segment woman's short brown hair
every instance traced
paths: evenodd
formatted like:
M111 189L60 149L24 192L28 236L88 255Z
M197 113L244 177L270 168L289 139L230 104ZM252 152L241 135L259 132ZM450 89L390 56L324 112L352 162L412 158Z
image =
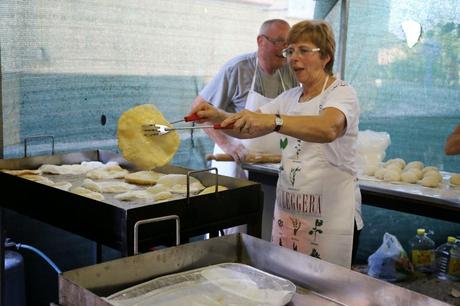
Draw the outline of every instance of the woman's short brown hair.
M321 56L330 55L330 60L325 67L325 71L331 75L334 63L335 51L335 45L336 45L333 31L329 23L325 21L321 20L304 20L293 25L288 34L287 43L290 44L304 42L311 42L320 49Z

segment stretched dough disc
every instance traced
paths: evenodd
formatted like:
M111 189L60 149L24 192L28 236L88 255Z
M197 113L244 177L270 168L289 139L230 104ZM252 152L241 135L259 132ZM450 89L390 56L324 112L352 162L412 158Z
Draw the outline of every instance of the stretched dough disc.
M118 145L124 158L134 164L141 169L148 170L167 164L173 157L179 147L180 139L176 131L171 131L165 135L157 136L145 136L143 130L142 126L146 124L158 124L167 125L169 124L158 109L154 106L150 104L144 104L130 109L122 114L118 122Z

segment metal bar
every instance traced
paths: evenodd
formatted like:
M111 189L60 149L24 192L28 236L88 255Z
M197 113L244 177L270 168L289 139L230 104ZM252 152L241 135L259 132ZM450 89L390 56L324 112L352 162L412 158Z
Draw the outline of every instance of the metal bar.
M50 155L54 155L55 149L55 145L54 136L50 135L39 135L35 136L29 136L24 138L24 157L27 157L27 155L28 141L33 140L41 139L45 139L49 138L51 139L52 149L52 154Z
M5 243L4 222L4 211L3 207L0 207L0 306L6 305L5 304L5 271Z
M340 32L339 37L338 52L337 65L339 72L339 79L345 80L345 63L346 53L347 35L348 29L349 7L349 0L341 0L340 21Z
M189 171L188 170L186 178L187 186L187 194L186 192L187 204L189 208L190 206L190 175L196 173L209 172L213 170L215 171L215 186L216 184L215 193L217 199L218 197L218 170L216 167L212 167L212 168L197 170Z
M140 225L153 223L165 221L170 220L176 220L176 246L180 244L180 220L179 216L175 215L169 215L167 216L159 217L155 218L140 220L135 223L134 228L134 255L135 255L139 254L138 250L139 242L139 236L138 238L139 231L139 227Z
M3 136L4 131L3 112L3 106L4 108L3 101L2 87L3 85L3 74L1 70L2 65L1 64L1 42L0 44L0 130L0 159L4 159L4 134Z

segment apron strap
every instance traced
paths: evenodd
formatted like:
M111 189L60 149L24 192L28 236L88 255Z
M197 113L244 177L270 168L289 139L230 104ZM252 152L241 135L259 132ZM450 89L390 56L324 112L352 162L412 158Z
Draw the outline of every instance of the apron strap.
M258 57L256 53L256 64L254 73L251 85L251 91L254 91L254 87L257 73L258 65ZM277 69L277 72L280 78L281 83L283 90L283 92L286 91L286 87L282 77L281 73L279 69ZM323 86L323 90L324 92L324 88ZM327 84L327 80L326 83L324 84Z
M286 89L281 73L279 69L277 71L280 78L281 83L283 90L283 92L287 90Z
M256 62L255 69L251 85L251 89L249 90L254 91L254 87L257 73L258 65L258 57L256 53Z

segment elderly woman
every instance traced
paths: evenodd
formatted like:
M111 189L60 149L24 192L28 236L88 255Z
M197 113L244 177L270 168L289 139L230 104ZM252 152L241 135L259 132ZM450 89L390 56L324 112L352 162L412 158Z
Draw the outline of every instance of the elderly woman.
M258 112L244 111L234 114L227 114L214 108L208 104L197 105L192 111L211 122L220 122L223 127L233 124L233 128L225 131L230 135L240 138L251 138L274 132L282 133L280 144L282 151L282 159L279 176L272 232L273 243L350 268L352 255L353 231L362 228L362 220L360 216L360 196L356 178L355 154L360 110L355 90L345 82L335 78L332 73L334 61L335 39L330 25L324 21L314 20L305 20L294 25L288 35L288 46L283 53L301 85L283 93L270 103L261 107Z

